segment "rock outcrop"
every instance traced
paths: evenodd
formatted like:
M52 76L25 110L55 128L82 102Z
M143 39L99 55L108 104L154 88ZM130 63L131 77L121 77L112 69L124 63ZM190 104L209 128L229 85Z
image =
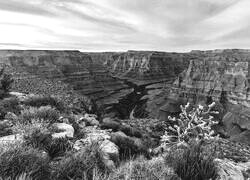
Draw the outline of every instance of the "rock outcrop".
M218 171L218 177L215 179L220 180L244 180L249 178L249 177L246 172L249 171L250 167L250 163L249 162L245 163L236 163L232 161L230 161L226 159L222 160L220 159L216 159L215 161L217 165L219 170Z

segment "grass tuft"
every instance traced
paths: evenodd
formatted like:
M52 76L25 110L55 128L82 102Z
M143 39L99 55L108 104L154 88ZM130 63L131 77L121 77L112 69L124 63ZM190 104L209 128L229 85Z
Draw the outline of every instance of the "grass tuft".
M214 157L212 153L208 154L206 154L203 152L201 143L197 143L192 145L191 144L190 148L178 149L175 150L170 152L166 158L166 163L173 168L176 174L183 180L191 180L189 179L196 180L203 180L216 179L218 170L215 163L214 162Z
M60 113L55 109L50 106L44 106L37 108L33 107L27 108L29 109L23 109L25 110L21 111L21 120L20 118L21 123L25 124L26 123L32 123L30 122L34 119L37 119L44 122L45 123L49 123L51 124L57 122L60 116Z
M17 178L24 173L26 173L33 179L39 180L50 179L50 168L48 158L40 151L39 150L28 147L23 146L19 146L14 148L11 148L0 155L0 175L3 179L12 178L10 179L15 179Z

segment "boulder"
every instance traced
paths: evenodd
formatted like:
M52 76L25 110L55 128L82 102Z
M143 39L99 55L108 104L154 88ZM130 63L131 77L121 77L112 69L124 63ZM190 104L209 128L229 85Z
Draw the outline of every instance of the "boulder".
M18 98L19 101L22 102L26 99L27 95L27 94L22 93L18 92L10 92L9 94Z
M16 122L18 120L18 116L16 114L12 112L7 112L6 116L5 114L5 119L10 120L12 122Z
M60 116L58 120L58 122L63 123L70 124L70 122L68 118L66 117Z
M128 136L135 136L133 137L141 138L143 136L140 130L129 125L125 123L121 123L111 119L112 118L104 118L102 122L101 127L103 129L112 129L114 131L121 131L127 135Z
M81 121L85 122L86 126L98 126L99 124L99 122L96 118L98 117L94 114L87 114L87 112L84 116L79 119L79 122L83 122Z
M223 118L222 121L224 127L226 131L226 135L230 137L236 135L240 134L242 132L240 128L236 123L236 119L238 118L235 114L231 112L227 112Z
M250 164L248 163L236 163L232 161L225 159L223 160L219 159L215 159L216 165L217 163L218 171L218 175L217 180L244 180L245 178L244 176L245 172L249 170L250 168Z
M53 134L52 133L52 138L66 138L64 137L73 138L74 136L74 129L71 125L64 123L55 123L51 126L56 130L54 131L59 131L61 132L57 132Z
M127 136L126 134L120 131L116 132L111 133L111 138L110 140L118 146L120 150L120 154L122 155L122 154L126 156L130 156L136 154L143 154L148 155L148 150L146 146L145 146L143 141L142 140L138 138L132 137Z
M19 134L13 134L15 135L11 135L0 137L0 146L3 146L7 144L13 144L19 142L23 142L23 136Z
M235 119L235 123L241 127L243 129L250 130L250 120L249 122L250 116L250 109L248 108L243 108L240 112L238 117Z
M142 135L141 131L136 128L132 127L131 126L126 124L122 124L120 127L120 131L124 132L125 134L129 136L133 136L139 138L143 137L142 136Z
M115 163L118 162L119 158L119 150L117 146L118 145L116 145L112 142L108 140L105 140L101 142L99 147L102 153L103 159L105 164L110 170L114 170L115 168Z
M103 129L112 129L114 131L118 131L121 125L122 124L118 122L113 120L110 118L104 118L102 122L101 127Z
M13 125L12 124L9 120L2 120L4 121L0 121L0 130L7 129L5 128L9 128Z
M119 157L119 151L117 145L116 145L112 142L111 141L106 139L107 140L102 141L100 145L100 147L101 151L106 155L104 156L109 156L110 158L111 159L117 161Z
M247 130L237 135L235 135L230 138L231 140L236 142L245 143L250 145L250 130Z
M109 133L105 130L101 130L93 126L89 126L84 129L85 137L85 138L77 140L74 145L74 149L79 150L83 148L84 148L84 146L94 143L101 143L103 141L110 139L110 137Z

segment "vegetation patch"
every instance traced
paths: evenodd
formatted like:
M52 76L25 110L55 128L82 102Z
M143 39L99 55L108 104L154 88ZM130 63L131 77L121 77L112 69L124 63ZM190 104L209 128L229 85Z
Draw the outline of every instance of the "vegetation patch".
M38 108L34 107L31 107L27 109L22 110L21 113L21 122L25 124L26 123L30 123L33 119L37 119L45 123L47 123L51 124L57 122L60 116L60 113L55 109L50 106L42 106Z
M1 154L0 159L0 176L5 179L9 178L14 179L21 175L21 174L26 173L31 177L38 180L50 179L50 168L48 158L40 151L36 149L29 147L21 146L17 146L19 147L12 148L8 150Z
M23 102L24 105L28 106L37 107L46 106L50 106L57 109L57 110L61 111L61 112L65 110L65 106L63 102L56 98L48 95L47 96L43 95L45 96L39 95L32 95L31 97L31 95L27 97Z

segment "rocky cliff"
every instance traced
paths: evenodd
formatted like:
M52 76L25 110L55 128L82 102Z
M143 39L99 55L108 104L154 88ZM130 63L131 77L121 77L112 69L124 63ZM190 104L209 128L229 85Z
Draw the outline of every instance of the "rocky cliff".
M106 115L110 117L115 116L122 118L137 117L151 117L166 120L168 115L174 115L178 114L180 110L179 106L189 101L195 104L206 104L215 101L221 114L215 118L220 119L223 126L220 130L224 135L235 139L243 137L249 136L250 125L248 120L250 116L249 79L249 64L250 50L226 50L204 51L193 51L189 53L174 53L143 51L112 52L100 53L82 53L78 51L26 51L2 50L0 53L0 63L7 66L9 70L13 73L16 80L13 89L20 92L39 93L45 93L60 94L67 96L64 92L69 89L70 94L78 93L92 98L98 104L103 106Z
M47 89L54 89L53 94L61 94L64 90L60 91L59 89L63 87L71 89L77 93L90 97L95 100L97 104L107 106L107 108L111 104L117 103L120 98L132 92L132 89L121 81L116 79L109 75L108 71L103 66L98 64L94 64L90 56L87 54L82 53L78 51L33 51L3 50L0 53L0 63L8 67L8 68L13 74L15 79L15 83L12 90L28 93L50 94L52 92Z
M112 75L121 79L125 79L130 82L138 86L151 84L173 80L181 72L187 67L188 63L187 59L189 54L176 53L172 53L149 51L126 51L128 52L116 53L108 53L110 52L100 54L96 53L92 53L90 54L93 60L97 62L103 63L112 74Z
M249 69L250 51L246 50L219 50L215 51L192 51L193 57L190 61L188 68L182 72L171 86L167 86L156 95L147 101L146 111L148 111L151 116L160 118L161 119L166 119L168 115L178 114L180 110L179 105L188 102L195 104L207 104L212 102L216 102L217 108L220 112L220 114L217 118L221 121L221 125L223 125L223 129L219 129L223 134L232 138L233 139L244 139L240 136L249 137L250 121L248 121L250 113L249 108L250 102L249 94L250 96L249 85ZM247 142L249 138L245 138Z
M120 106L126 107L127 112L123 112L123 114L132 114L137 117L147 117L149 112L144 110L145 106L145 102L150 98L155 97L159 92L163 88L167 85L171 85L179 74L186 68L188 67L189 60L193 55L186 53L173 53L150 51L128 51L126 52L121 52L89 53L92 58L94 62L104 65L112 75L112 76L124 81L125 83L134 88L134 93L129 96L121 101L115 107L119 109L125 109Z
M63 94L63 96L69 96L63 92L70 89L70 94L78 93L90 97L98 104L104 107L104 111L110 116L117 116L121 118L128 118L132 111L144 103L144 99L140 100L148 91L148 89L155 90L159 90L167 83L171 84L178 74L184 70L188 64L185 58L185 54L144 51L132 51L116 53L112 52L102 53L82 53L78 51L59 51L37 50L29 50L25 51L19 50L0 50L0 64L7 66L13 74L16 81L13 87L13 90L26 93L45 94Z

